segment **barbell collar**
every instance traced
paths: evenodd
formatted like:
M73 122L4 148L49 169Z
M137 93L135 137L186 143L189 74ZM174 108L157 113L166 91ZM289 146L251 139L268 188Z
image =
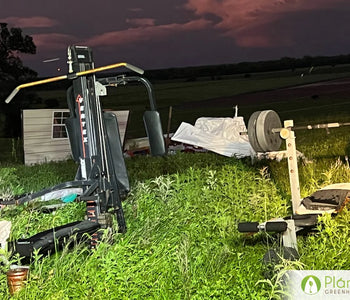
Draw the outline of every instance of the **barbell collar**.
M286 139L290 137L290 130L287 128L282 128L279 133L279 134L281 138L286 140Z

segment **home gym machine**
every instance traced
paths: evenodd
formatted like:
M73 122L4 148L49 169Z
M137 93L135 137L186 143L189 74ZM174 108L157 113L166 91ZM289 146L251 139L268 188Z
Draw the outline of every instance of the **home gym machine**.
M122 205L122 201L129 192L129 181L123 155L116 116L112 113L103 111L99 97L107 95L106 86L113 86L124 85L130 82L140 82L146 87L150 103L150 110L145 112L144 121L146 132L149 138L151 155L156 156L164 156L166 152L161 123L150 82L143 77L122 75L115 77L96 79L95 73L121 67L124 67L136 73L143 74L143 70L127 63L119 63L97 68L95 68L91 49L87 47L75 46L68 46L68 62L69 74L19 85L8 97L5 102L9 103L20 89L66 79L73 81L67 92L67 99L70 116L66 121L66 127L71 147L72 156L79 166L74 180L62 183L35 193L20 196L6 201L0 199L0 205L19 205L37 199L42 196L57 191L72 188L81 188L82 192L77 199L86 202L86 220L71 223L39 233L27 239L21 239L14 242L14 250L22 257L30 258L35 250L43 254L51 253L63 246L72 234L79 240L87 233L91 235L90 246L93 250L100 238L100 228L109 228L112 224L112 216L115 215L118 225L118 232L122 233L126 231L126 225Z
M284 218L279 218L262 223L254 222L246 222L238 224L238 230L243 233L269 232L281 234L282 240L282 250L280 255L287 259L294 260L299 258L296 234L313 230L316 227L319 216L325 213L338 214L350 200L350 184L346 183L336 184L329 185L305 198L301 199L297 161L297 153L295 139L295 130L318 129L326 129L344 126L350 126L350 123L334 123L299 126L294 126L293 120L286 120L283 127L280 119L277 113L272 110L254 112L249 119L247 130L248 137L253 149L257 152L275 152L281 154L287 159L288 163L289 180L291 193L292 211L292 215ZM278 254L274 251L269 251L264 258L265 263L278 260ZM279 151L283 139L286 143L286 150Z

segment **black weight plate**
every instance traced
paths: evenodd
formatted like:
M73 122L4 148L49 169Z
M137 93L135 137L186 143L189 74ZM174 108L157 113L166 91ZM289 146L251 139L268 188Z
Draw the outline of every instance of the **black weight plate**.
M260 113L260 111L255 111L250 117L248 123L248 129L247 127L248 133L248 138L251 145L253 149L257 152L263 152L263 150L259 144L257 139L256 132L256 122L258 117Z
M281 128L282 126L281 121L278 115L275 111L271 110L265 110L260 113L257 118L256 123L256 137L259 144L263 151L267 152L272 151L278 151L281 145L282 141L280 137L279 132L275 133L272 132L272 129L277 128Z

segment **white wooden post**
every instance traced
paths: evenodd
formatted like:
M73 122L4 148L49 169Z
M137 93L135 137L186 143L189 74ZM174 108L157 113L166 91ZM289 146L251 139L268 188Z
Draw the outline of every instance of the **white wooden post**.
M300 193L299 177L298 173L297 158L296 150L295 135L294 131L291 129L294 125L293 120L285 120L284 123L284 128L280 132L281 137L286 140L286 149L288 165L289 176L291 192L292 200L292 209L294 215L300 205L301 198Z

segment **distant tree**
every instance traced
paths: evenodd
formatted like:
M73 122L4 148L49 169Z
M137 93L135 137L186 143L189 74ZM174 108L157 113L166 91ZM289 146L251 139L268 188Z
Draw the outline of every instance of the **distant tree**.
M0 80L16 80L14 81L30 79L37 76L36 72L27 67L23 66L22 62L19 56L20 53L31 54L36 54L36 47L33 41L32 37L22 34L22 30L19 28L14 28L8 29L6 23L0 23Z
M1 123L0 130L0 136L5 137L16 137L21 135L21 109L27 108L31 100L28 94L22 92L16 97L16 101L13 101L9 104L5 104L4 100L15 86L21 81L31 80L37 76L36 72L27 67L23 66L22 61L19 56L21 53L28 54L36 54L36 47L31 36L23 35L21 28L8 28L6 23L0 23L0 97L0 119Z

